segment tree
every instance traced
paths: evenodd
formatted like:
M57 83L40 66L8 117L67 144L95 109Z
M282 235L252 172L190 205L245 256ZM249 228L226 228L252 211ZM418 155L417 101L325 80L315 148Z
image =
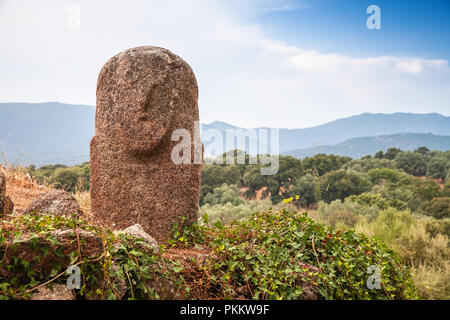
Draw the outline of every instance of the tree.
M51 184L55 187L64 189L70 192L74 192L78 187L82 190L89 190L90 184L90 169L89 162L82 163L84 164L68 167L60 164L54 165L47 165L40 168L36 170L29 172L41 183L47 183Z
M312 157L307 157L302 161L303 167L307 172L313 173L315 170L321 176L330 171L339 169L346 163L351 161L352 159L349 157L338 156L334 155L319 154Z
M368 172L369 170L379 168L379 169L384 168L395 168L395 164L392 160L384 159L373 158L371 159L361 159L353 160L347 163L342 166L342 169L347 170L362 172Z
M449 162L443 157L433 157L430 161L427 168L427 177L437 179L441 179L443 183L445 179L446 178L449 167Z
M260 165L255 165L245 173L244 180L245 185L249 188L245 194L248 198L254 196L260 189L265 188L264 196L271 195L272 202L276 204L276 203L280 202L284 195L287 195L289 186L295 183L296 179L300 178L303 174L303 166L301 160L291 156L279 156L279 169L277 173L273 175L261 175L260 169Z
M290 186L289 190L289 194L291 197L300 196L296 203L298 207L299 206L304 206L308 207L317 202L319 196L317 193L317 184L316 179L318 179L309 173L297 180L295 184Z
M424 176L427 171L427 161L424 155L420 153L406 152L402 152L397 155L394 159L398 168L409 174L416 176Z
M439 197L433 199L424 206L424 210L425 214L432 216L437 219L448 218L450 218L450 197Z
M396 183L400 181L401 180L406 178L406 174L393 169L385 168L376 168L368 171L367 175L371 178L370 179L373 184L379 184L380 182L387 181L392 183Z
M384 158L384 154L382 150L378 151L375 155L375 158L378 159L382 159Z
M427 147L423 146L421 147L420 147L413 152L415 152L425 155L426 155L431 152L430 151Z
M322 199L328 202L338 199L342 201L347 197L353 195L357 195L362 193L368 191L372 185L367 175L360 173L354 172L350 172L343 170L336 170L328 173L321 177L320 186L321 195Z
M222 186L213 189L213 192L206 195L203 200L203 203L212 205L225 204L230 203L236 206L244 202L239 196L240 195L239 191L239 187L235 185L228 185L224 183Z
M393 160L398 154L403 152L403 151L397 148L390 148L385 152L384 156L386 159Z
M202 171L202 182L200 192L200 205L203 205L203 200L205 196L209 193L213 192L214 188L220 187L224 183L231 185L235 185L239 186L239 187L243 185L243 177L242 177L245 166L243 165L236 165L204 164Z

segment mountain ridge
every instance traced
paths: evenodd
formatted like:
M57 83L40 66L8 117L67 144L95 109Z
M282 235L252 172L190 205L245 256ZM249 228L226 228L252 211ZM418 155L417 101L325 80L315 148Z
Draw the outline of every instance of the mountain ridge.
M89 160L89 142L94 133L95 107L87 105L74 105L56 102L38 103L19 103L0 103L0 152L4 152L7 161L13 163L42 165L58 163L72 165ZM297 129L291 129L283 128L279 129L279 150L281 154L316 146L332 146L353 138L370 137L403 133L430 133L434 135L450 136L450 117L436 113L420 114L396 112L391 114L379 113L365 113L335 120L313 127ZM226 129L244 129L222 121L214 121L208 124L200 124L203 131L213 127L225 134ZM262 129L268 127L260 127L254 129Z
M431 150L439 150L443 151L450 150L450 136L438 135L434 135L430 133L399 133L401 134L385 135L370 137L361 137L349 139L335 145L324 145L287 151L282 153L284 155L289 155L301 158L313 156L320 153L347 156L353 158L360 158L366 155L373 155L380 150L384 152L388 149L393 147L398 148L404 151L412 151L420 147L425 146Z

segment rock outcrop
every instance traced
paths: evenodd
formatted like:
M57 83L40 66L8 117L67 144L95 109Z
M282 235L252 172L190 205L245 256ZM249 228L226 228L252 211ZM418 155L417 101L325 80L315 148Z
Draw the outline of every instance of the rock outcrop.
M58 216L64 216L69 217L73 214L78 216L82 214L80 206L74 197L69 193L63 190L50 190L40 196L31 203L23 212L26 213L37 212L43 214L50 214Z
M6 194L6 178L5 174L1 171L0 172L0 219L8 215L12 214L14 209L14 205L12 199L8 196Z
M132 236L136 238L143 239L145 246L140 246L146 248L147 250L147 246L152 249L154 253L159 253L159 247L158 242L145 232L145 231L140 224L136 224L134 225L129 227L120 232L120 233Z

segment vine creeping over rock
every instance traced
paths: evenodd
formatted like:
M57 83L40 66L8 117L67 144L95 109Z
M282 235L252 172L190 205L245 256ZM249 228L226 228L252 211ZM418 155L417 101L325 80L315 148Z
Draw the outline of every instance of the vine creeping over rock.
M206 214L203 218L204 222L184 229L177 229L168 246L158 251L145 247L144 239L111 231L106 228L94 225L74 216L70 218L31 214L0 221L0 299L31 299L38 289L65 284L68 276L65 272L69 265L78 265L81 270L81 289L72 291L77 299L416 299L417 295L409 271L399 261L395 253L375 239L351 231L341 232L317 223L304 214L283 210L276 212L270 210L253 215L245 221L210 226ZM374 265L381 271L381 289L368 289L366 283L369 276L367 268Z

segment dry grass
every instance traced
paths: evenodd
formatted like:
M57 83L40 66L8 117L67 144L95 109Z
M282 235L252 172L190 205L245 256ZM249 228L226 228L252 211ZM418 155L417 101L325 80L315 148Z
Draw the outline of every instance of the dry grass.
M6 192L8 196L10 196L14 203L15 214L18 214L22 213L28 205L43 193L53 189L52 185L41 185L34 179L31 176L26 169L20 166L14 166L8 165L5 167L0 164L0 172L4 173L6 177ZM81 209L85 213L87 217L92 217L89 191L82 191L78 187L73 195L80 205Z
M8 166L4 167L0 164L0 170L5 174L6 178L6 194L11 197L14 203L15 212L19 213L23 211L27 206L41 194L51 189L50 187L42 186L36 181L27 173L25 169L19 166Z

